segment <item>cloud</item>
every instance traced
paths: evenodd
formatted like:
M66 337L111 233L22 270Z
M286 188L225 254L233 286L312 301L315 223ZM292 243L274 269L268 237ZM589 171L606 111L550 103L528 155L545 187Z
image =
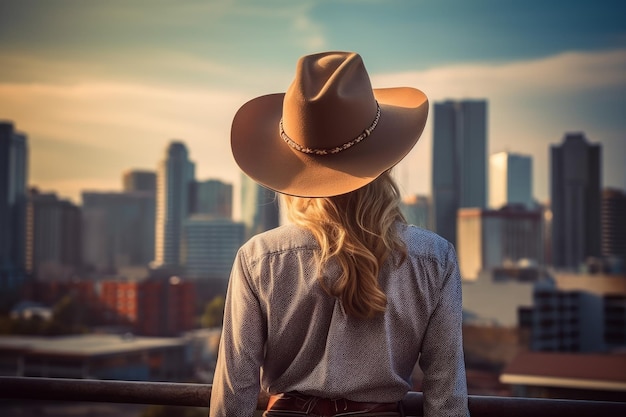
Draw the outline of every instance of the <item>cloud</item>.
M432 98L442 99L448 96L469 96L514 95L519 96L534 95L538 92L545 94L553 94L563 92L583 91L618 86L623 88L626 84L626 49L596 52L569 52L541 59L500 63L486 63L454 65L434 68L425 71L379 74L371 77L377 86L390 86L404 84L424 87Z
M65 177L88 178L96 184L108 183L107 178L119 178L120 170L135 167L155 167L171 139L182 139L189 145L191 158L198 162L199 177L214 176L233 180L237 178L235 165L230 156L229 139L230 122L237 108L250 97L246 94L235 91L181 89L176 87L110 83L101 82L70 86L54 85L0 84L0 114L2 118L14 121L17 129L26 133L31 140L31 182L53 185L48 178L59 178L50 172L63 171ZM76 200L77 188L73 186L62 191ZM60 182L57 187L67 187L72 182ZM64 155L54 151L63 145ZM99 173L92 172L95 164L100 169ZM108 162L100 161L100 156L108 158Z
M299 46L303 46L307 50L323 50L327 42L322 28L323 27L313 20L309 16L314 3L305 3L299 8L293 10L290 19L292 26L296 35L296 42Z
M590 141L603 143L605 184L626 188L623 164L615 155L623 155L626 151L626 121L622 109L626 108L626 49L597 52L569 52L541 59L503 63L482 63L447 66L412 72L374 74L371 81L376 88L404 85L414 86L424 90L432 103L446 99L485 98L489 103L489 152L505 150L533 154L534 160L535 196L546 199L549 192L549 146L560 142L566 131L584 131ZM432 114L420 142L398 169L407 189L429 194L431 180Z
M259 69L254 75L254 88L243 82L237 88L200 85L195 87L177 84L121 81L103 78L86 80L76 83L0 83L0 118L13 120L18 129L28 134L31 141L31 181L59 191L61 195L76 198L79 189L93 183L95 188L117 183L123 169L138 167L155 169L170 139L181 139L187 143L192 160L196 161L198 178L214 177L238 184L239 174L229 149L230 122L238 107L253 96L273 91L283 91L292 74ZM624 155L624 118L615 108L624 108L626 84L626 49L593 53L567 53L543 59L505 63L479 63L432 68L424 71L371 74L374 87L410 85L425 89L432 102L449 98L475 97L489 99L490 146L492 151L506 149L535 155L536 194L541 197L547 196L548 143L559 141L564 132L573 129L584 129L591 139L605 143L606 165L614 172L623 171L623 162L613 155ZM432 115L421 140L396 171L406 192L429 193L432 134ZM202 67L206 63L193 61L187 65ZM80 178L82 182L73 182L72 178ZM299 25L310 24L304 19Z

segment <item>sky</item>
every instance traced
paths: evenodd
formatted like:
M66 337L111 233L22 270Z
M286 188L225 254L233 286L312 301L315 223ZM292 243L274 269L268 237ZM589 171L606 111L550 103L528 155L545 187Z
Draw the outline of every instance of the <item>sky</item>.
M240 174L230 152L229 126L237 109L248 100L259 95L285 91L293 78L299 56L327 50L356 51L362 56L374 87L409 86L424 90L432 103L449 99L486 99L488 103L488 153L505 150L533 157L533 194L540 202L549 200L549 146L561 144L566 132L583 132L591 143L602 144L603 186L626 189L626 29L626 7L618 1L408 0L119 0L97 1L69 0L0 0L0 120L10 121L29 138L29 184L79 203L81 191L121 191L123 172L130 169L155 170L171 140L185 141L199 180L219 179L239 186ZM431 194L432 113L419 143L395 171L404 194Z

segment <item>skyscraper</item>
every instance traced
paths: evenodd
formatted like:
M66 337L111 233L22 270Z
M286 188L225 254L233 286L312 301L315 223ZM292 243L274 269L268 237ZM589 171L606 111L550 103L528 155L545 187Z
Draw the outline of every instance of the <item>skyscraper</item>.
M0 295L6 295L13 293L24 279L25 253L25 238L27 187L27 173L28 151L26 135L16 132L11 122L0 122Z
M506 205L517 204L523 205L527 208L531 208L533 204L532 189L532 158L529 156L506 152L499 152L489 156L489 206L494 209L498 209Z
M248 238L254 235L278 226L280 219L278 201L276 193L258 184L242 173L241 186L241 212L242 220L246 227L246 235Z
M214 180L210 179L205 181L196 181L192 182L190 197L190 212L192 213L209 215L218 218L232 219L233 194L233 188L232 184L228 184L218 180Z
M59 199L55 193L41 193L36 189L30 189L27 207L26 264L26 270L38 280L66 280L71 278L82 264L82 242L81 234L82 228L81 209L69 201Z
M165 157L159 164L157 175L157 198L155 244L155 261L153 265L158 268L176 268L181 266L181 248L183 224L189 213L189 192L191 183L194 179L195 164L189 160L187 148L183 142L173 141L168 146Z
M600 218L601 196L601 146L596 144L589 144L583 133L570 133L565 135L563 144L551 146L551 186L553 263L555 267L565 269L576 269L590 257L599 257L601 253L601 223Z
M155 199L153 194L147 191L141 192L83 192L82 196L83 204L83 255L85 263L98 272L113 272L122 267L131 266L146 266L154 259L155 223Z
M152 171L138 170L129 170L123 173L123 190L126 192L150 192L156 195L156 173Z
M457 250L461 275L465 279L476 279L481 271L517 263L523 260L536 265L543 265L542 228L542 214L540 210L530 210L517 206L510 206L495 210L490 210L470 208L460 209L458 213L458 229Z
M430 202L428 197L413 194L404 198L400 206L402 212L407 222L422 228L429 228L429 222Z
M465 100L434 103L434 131L432 176L433 212L433 227L436 232L455 245L456 239L456 222L458 209L468 207L485 208L487 203L487 176L486 172L487 128L487 102L483 100Z
M607 188L602 191L601 221L602 227L602 257L612 264L616 272L626 272L626 193L618 189Z
M215 217L203 214L194 214L187 219L184 224L183 245L184 249L183 254L186 276L194 279L205 280L209 279L227 281L238 250L244 242L245 234L245 225L241 222L235 222L229 219Z

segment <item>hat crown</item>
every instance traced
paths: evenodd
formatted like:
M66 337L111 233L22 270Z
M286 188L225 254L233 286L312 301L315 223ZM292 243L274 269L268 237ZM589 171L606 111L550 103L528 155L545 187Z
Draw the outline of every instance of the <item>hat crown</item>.
M298 61L295 78L285 95L283 103L283 121L285 133L295 142L303 147L314 148L330 148L339 146L355 138L370 126L377 113L377 106L372 89L370 80L360 55L355 53L337 52L328 52L303 57Z

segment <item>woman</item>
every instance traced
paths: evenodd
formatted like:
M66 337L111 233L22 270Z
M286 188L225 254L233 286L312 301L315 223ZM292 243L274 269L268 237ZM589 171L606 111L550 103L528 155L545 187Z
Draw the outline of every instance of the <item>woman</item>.
M424 416L464 416L468 414L461 329L461 287L454 247L433 233L406 224L399 208L399 192L389 172L414 146L422 132L428 114L428 100L420 90L406 87L373 90L360 55L353 53L329 52L302 57L298 63L295 79L286 93L261 96L246 103L235 115L231 133L232 154L243 171L261 185L279 192L291 223L251 238L238 252L230 278L221 340L210 405L210 416L253 416L261 388L271 395L265 416L402 416L401 400L411 388L411 374L418 360L424 374Z

